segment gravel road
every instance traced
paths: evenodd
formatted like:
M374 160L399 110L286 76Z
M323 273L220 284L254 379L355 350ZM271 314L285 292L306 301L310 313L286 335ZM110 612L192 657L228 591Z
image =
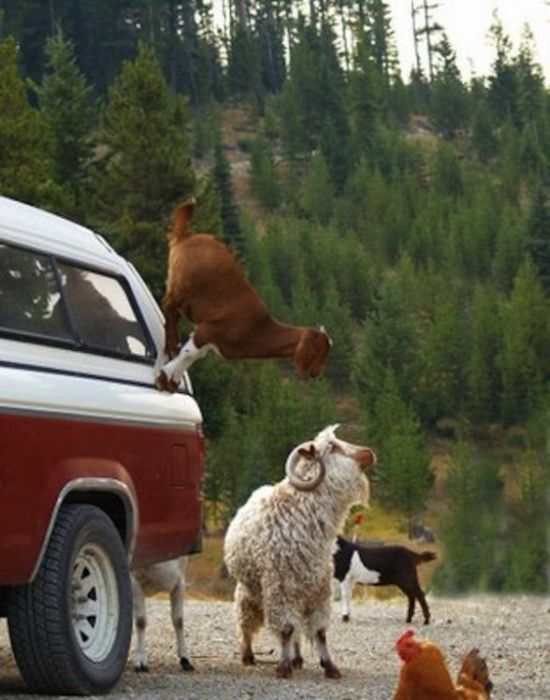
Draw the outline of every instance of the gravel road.
M262 633L256 642L259 664L254 667L242 667L236 655L233 607L227 602L188 601L186 605L186 634L197 670L194 674L179 671L167 599L149 599L149 674L135 674L131 657L126 672L109 698L115 700L126 698L149 700L243 700L253 698L259 700L390 700L397 680L399 663L392 645L404 629L405 598L395 597L388 601L368 600L354 603L352 623L343 624L338 617L339 604L335 605L329 640L334 658L344 675L340 681L325 680L310 649L304 648L306 664L291 680L279 681L274 677L275 663L274 645L268 634ZM418 636L431 639L443 649L453 676L458 670L462 656L471 646L478 646L487 659L495 687L492 700L550 700L550 599L531 597L476 597L460 599L437 598L428 596L433 618L431 626L417 628ZM9 649L5 620L0 620L0 698L15 698L26 692Z

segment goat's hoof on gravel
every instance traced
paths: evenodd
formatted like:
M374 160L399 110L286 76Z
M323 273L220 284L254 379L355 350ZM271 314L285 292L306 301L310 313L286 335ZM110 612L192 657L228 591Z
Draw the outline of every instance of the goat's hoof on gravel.
M250 666L255 665L256 662L253 653L247 653L242 655L241 660L244 666Z
M342 616L342 622L346 623L350 622L350 616L346 614Z
M180 664L182 668L183 671L188 672L195 671L195 668L189 660L185 657L181 657L180 660Z
M276 673L277 677L282 678L290 678L292 675L292 664L287 661L280 661L277 665L276 669Z
M342 678L340 670L331 662L325 662L321 661L320 664L323 669L325 673L325 677L331 679L338 679Z
M296 656L292 661L292 667L295 669L302 669L304 665L304 659L300 656Z
M138 673L144 673L149 672L149 668L146 664L140 663L135 665L135 672Z

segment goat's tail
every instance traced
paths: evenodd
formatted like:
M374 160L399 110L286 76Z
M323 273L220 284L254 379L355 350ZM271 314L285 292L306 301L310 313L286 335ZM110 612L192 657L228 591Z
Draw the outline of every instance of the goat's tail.
M436 559L437 557L436 553L431 551L426 550L420 553L416 553L416 565L426 562L432 561Z
M187 238L191 233L189 227L189 223L193 215L193 213L196 202L195 198L191 197L177 206L173 212L171 229L169 233L169 238L172 240L181 240Z

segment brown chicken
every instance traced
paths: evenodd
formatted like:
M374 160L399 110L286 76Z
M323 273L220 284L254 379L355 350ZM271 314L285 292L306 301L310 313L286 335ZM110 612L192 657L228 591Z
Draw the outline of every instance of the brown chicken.
M458 677L457 686L453 683L443 655L438 646L428 641L416 641L413 630L407 630L396 643L396 650L403 663L400 674L399 683L393 700L489 700L492 687L486 663L477 649L472 649L465 658Z

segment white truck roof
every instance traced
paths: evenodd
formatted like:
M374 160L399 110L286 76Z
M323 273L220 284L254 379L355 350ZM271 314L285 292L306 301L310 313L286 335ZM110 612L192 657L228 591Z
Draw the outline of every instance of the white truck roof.
M120 256L99 236L89 229L68 220L26 204L4 197L0 195L0 237L8 238L12 242L35 247L39 243L41 247L57 254L72 257L76 254L81 258L83 253L89 258L106 262L121 262Z

